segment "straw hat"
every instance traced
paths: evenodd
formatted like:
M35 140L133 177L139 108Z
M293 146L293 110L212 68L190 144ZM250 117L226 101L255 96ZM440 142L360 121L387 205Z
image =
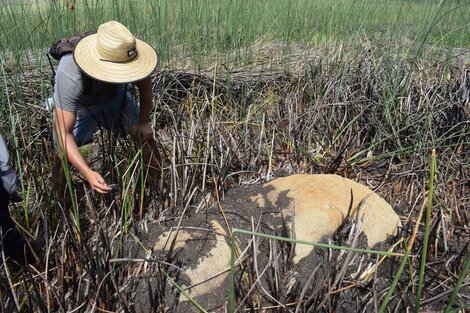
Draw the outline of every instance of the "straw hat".
M134 37L132 33L124 26L118 22L111 21L100 25L96 34L90 35L82 39L78 44L74 50L74 57L75 61L82 71L88 75L98 80L113 83L126 83L138 81L150 75L155 68L157 63L157 56L155 50L148 44Z

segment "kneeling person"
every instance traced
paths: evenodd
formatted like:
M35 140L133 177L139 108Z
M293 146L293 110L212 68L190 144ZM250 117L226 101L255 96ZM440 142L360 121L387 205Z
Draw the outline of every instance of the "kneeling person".
M149 172L155 183L160 174L160 158L150 123L153 96L152 91L151 73L156 68L157 58L155 50L148 44L134 37L126 27L115 21L110 21L99 26L97 33L81 39L73 53L62 57L55 76L54 100L55 108L54 120L55 134L55 149L53 175L54 184L64 205L70 206L62 161L64 155L88 182L91 188L100 193L109 193L111 188L99 173L89 167L79 150L80 146L91 142L97 126L103 126L117 134L129 134L138 142L143 143L144 158L150 167ZM136 84L139 92L140 106L127 88L130 83Z

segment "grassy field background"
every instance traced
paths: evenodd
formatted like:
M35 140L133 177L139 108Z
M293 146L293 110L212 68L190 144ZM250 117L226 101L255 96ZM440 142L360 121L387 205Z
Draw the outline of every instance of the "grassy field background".
M371 311L468 310L470 247L469 223L470 139L470 53L470 2L455 0L340 0L267 0L39 1L1 1L0 6L0 55L1 63L0 126L5 131L25 194L25 201L11 207L11 213L27 238L46 237L47 250L37 267L15 273L3 270L0 292L3 311L36 312L132 311L135 298L126 288L139 281L137 265L117 263L110 267L108 260L122 257L125 240L137 240L143 224L159 227L183 213L192 214L217 202L230 187L267 181L279 173L335 173L372 187L397 210L403 225L392 244L407 257L386 259L377 272L378 278L363 284L348 277L337 281L335 268L350 268L352 273L362 270L337 254L328 275L317 277L313 286L334 285L349 292L304 289L312 295L306 300L298 288L275 302L260 295L260 304L245 296L250 287L237 283L238 301L245 297L245 306L262 309L286 300L301 304L305 311L335 312L335 305L346 304L353 312L366 308ZM52 195L51 168L52 146L52 113L43 107L52 90L50 67L45 54L48 46L62 36L96 28L102 21L118 20L139 37L155 45L160 63L153 77L155 94L152 120L164 158L163 182L168 185L170 198L160 202L160 190L147 190L139 149L127 138L113 138L105 132L98 133L95 144L82 150L92 166L123 191L117 199L95 196L77 172L70 170L76 204L72 213L62 209ZM167 289L170 283L162 271L176 278L179 272L172 267L154 266L158 292L147 303L158 312L178 312L178 294ZM269 264L289 271L289 262ZM432 150L436 151L437 166L430 161ZM427 210L421 220L419 212L427 204ZM144 220L137 218L144 211Z
M468 17L470 13L469 5L465 1L451 0L444 1L432 0L413 1L409 0L346 0L339 1L315 0L245 0L241 1L225 0L195 0L125 1L121 0L105 1L92 0L88 1L20 1L15 4L5 4L0 6L0 44L2 52L9 51L19 55L32 49L39 53L58 38L71 34L96 28L103 22L114 19L126 25L139 37L152 43L157 49L163 67L189 63L196 67L204 67L216 60L230 64L238 61L249 62L255 44L272 42L293 43L314 47L328 43L370 41L385 46L401 42L404 50L424 44L428 47L438 47L444 50L455 47L468 47L470 41Z

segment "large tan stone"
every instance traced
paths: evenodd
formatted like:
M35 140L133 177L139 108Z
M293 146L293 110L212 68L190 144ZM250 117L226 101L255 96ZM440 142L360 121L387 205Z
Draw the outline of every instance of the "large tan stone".
M260 231L274 231L280 235L287 225L287 231L294 232L296 239L313 242L318 242L336 232L348 216L356 215L362 222L357 223L367 238L368 246L371 247L394 234L400 222L397 215L386 201L365 186L348 179L335 175L294 175L289 177L279 178L265 184L236 188L223 199L220 206L225 210L225 216L230 227L251 230L253 225L258 224L269 225L269 230L265 229ZM152 247L154 251L168 251L171 242L173 242L173 254L181 261L180 266L184 278L178 281L194 299L206 307L222 307L228 295L228 270L230 266L230 245L226 223L220 212L219 206L215 206L204 213L200 213L183 220L184 225L176 235L174 224L171 231L167 231L160 235ZM310 255L313 249L310 245L296 244L295 249L294 264L299 266L299 261ZM250 238L240 235L238 239L242 249ZM181 303L191 307L184 296L180 296ZM266 254L260 253L257 258L267 258ZM258 259L258 262L266 264L266 260ZM193 312L185 307L184 311Z
M361 201L361 216L363 220L363 231L367 238L369 247L385 240L387 236L395 234L397 227L400 223L398 216L386 201L364 185L336 175L294 175L277 179L267 183L263 186L267 193L259 193L250 198L262 208L275 206L286 216L290 216L295 230L296 239L314 242L318 242L325 236L331 236L338 228L349 214L357 214L358 205ZM296 245L296 253L294 261L296 263L311 252L314 247L307 245Z

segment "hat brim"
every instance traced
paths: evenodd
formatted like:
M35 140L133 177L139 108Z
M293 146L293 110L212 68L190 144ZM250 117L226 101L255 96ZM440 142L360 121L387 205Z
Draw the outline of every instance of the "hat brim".
M107 61L101 60L96 48L97 34L93 34L81 39L74 51L74 59L76 63L84 73L98 80L111 83L129 83L138 81L150 75L157 65L157 55L153 47L143 41L136 39L136 46L137 56L129 62L121 63Z

